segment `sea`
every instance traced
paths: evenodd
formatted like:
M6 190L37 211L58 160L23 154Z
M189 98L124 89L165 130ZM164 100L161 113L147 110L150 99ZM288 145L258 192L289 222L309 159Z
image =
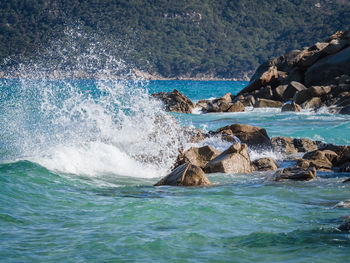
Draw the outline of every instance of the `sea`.
M350 262L350 234L339 231L337 227L349 216L350 185L342 183L350 173L318 172L317 179L306 182L284 181L275 182L270 180L271 172L256 172L252 174L226 174L216 173L207 175L212 184L210 187L190 187L152 186L170 171L179 149L209 145L223 151L230 145L219 138L209 138L197 144L189 142L182 134L183 127L192 127L207 132L235 123L248 124L265 128L270 137L279 136L310 139L340 145L350 145L350 116L331 113L327 108L297 112L283 112L275 108L247 108L245 112L203 114L196 108L192 114L170 113L164 111L162 103L149 96L154 92L178 90L194 101L217 98L227 93L236 94L248 83L237 81L157 81L93 79L79 80L25 79L0 79L0 262L246 262ZM281 168L293 164L282 153L262 149L258 151L250 149L251 158L275 157Z

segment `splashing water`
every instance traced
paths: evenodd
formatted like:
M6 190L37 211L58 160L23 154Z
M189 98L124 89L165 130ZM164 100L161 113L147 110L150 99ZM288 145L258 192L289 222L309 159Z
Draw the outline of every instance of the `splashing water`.
M3 161L26 159L36 162L50 169L68 173L81 174L93 176L109 173L126 176L151 178L164 175L170 168L178 153L178 149L184 141L181 135L180 129L173 117L163 111L160 103L150 98L147 89L147 84L134 78L124 63L107 53L107 48L101 48L105 43L96 42L96 36L92 39L81 33L67 30L68 45L63 45L61 40L44 53L47 57L48 63L40 62L19 65L16 69L21 77L19 80L1 80L1 92L0 142L5 150L0 156ZM93 76L94 80L51 80L55 75L56 69L65 70L62 74L69 77L72 70L82 75ZM91 40L82 53L77 43L87 42ZM106 80L112 76L118 75L118 80ZM72 53L77 64L72 66ZM53 65L53 61L60 62Z

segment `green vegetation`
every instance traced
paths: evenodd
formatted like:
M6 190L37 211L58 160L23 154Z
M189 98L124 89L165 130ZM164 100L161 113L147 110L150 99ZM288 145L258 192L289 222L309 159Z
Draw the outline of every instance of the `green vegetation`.
M233 1L227 0L106 0L6 0L0 2L0 61L10 57L14 58L11 63L18 61L18 57L33 57L53 39L59 39L69 23L79 23L88 32L102 34L107 38L117 40L125 45L128 51L123 59L141 69L151 72L157 72L168 77L181 75L212 74L219 77L240 77L243 72L252 71L261 63L270 57L280 55L290 50L313 44L316 40L322 40L333 33L350 25L350 1L310 0L237 0ZM8 65L8 60L1 65Z

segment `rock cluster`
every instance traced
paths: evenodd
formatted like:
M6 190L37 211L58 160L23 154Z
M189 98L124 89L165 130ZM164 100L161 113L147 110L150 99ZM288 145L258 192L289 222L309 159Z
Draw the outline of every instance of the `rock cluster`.
M279 104L289 102L282 107L282 111L298 111L302 108L307 109L311 108L316 109L322 106L334 107L334 110L344 114L349 114L350 108L350 31L339 31L323 42L314 45L300 50L294 50L289 53L264 63L257 69L248 86L243 89L232 101L241 101L256 107L278 107Z
M192 147L185 151L181 151L171 173L157 183L156 185L191 186L209 185L210 183L205 173L228 173L232 174L243 173L251 173L255 171L276 171L271 178L276 181L287 180L306 181L315 179L318 171L328 171L335 169L340 172L350 172L350 146L338 146L304 138L299 139L286 137L273 137L271 140L265 129L248 125L238 124L234 124L217 129L219 130L205 134L193 129L193 132L202 138L219 135L223 139L232 143L229 148L221 152L208 145L200 147ZM292 157L295 163L291 166L280 170L277 162L272 158L262 158L252 161L249 154L248 147L252 149L269 149L280 152ZM300 156L300 152L305 154L301 157L295 158L294 153ZM191 135L191 128L186 128L186 132ZM350 182L349 178L344 183Z

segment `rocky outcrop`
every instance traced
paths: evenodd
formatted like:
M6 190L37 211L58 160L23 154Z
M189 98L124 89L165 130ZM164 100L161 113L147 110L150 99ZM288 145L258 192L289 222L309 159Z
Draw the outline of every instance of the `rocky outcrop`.
M304 168L296 167L289 167L291 168L286 168L282 170L277 171L274 175L274 179L277 181L283 180L284 179L300 181L308 181L316 178L316 169L313 167L305 169Z
M292 100L305 109L316 109L322 106L335 106L334 111L339 111L343 114L350 114L350 95L348 101L341 100L348 95L343 92L349 92L350 85L350 31L339 31L323 42L319 42L312 46L299 50L294 50L287 54L270 60L264 63L257 69L248 86L238 93L238 97L240 101L249 102L254 101L253 105L256 107L269 107L273 104L264 104L264 100L271 100L285 102Z
M164 104L166 111L176 112L181 113L192 113L192 111L194 107L195 106L193 102L183 94L178 91L178 90L174 89L174 91L165 93L166 92L161 92L152 94L152 96L162 101Z
M180 154L176 163L176 166L181 165L184 163L189 163L196 166L203 168L207 165L208 161L209 162L219 155L220 153L219 151L210 146L202 146L204 147L196 148L192 147L183 153Z
M254 168L254 170L261 171L277 170L278 169L278 165L276 161L272 158L268 158L264 157L266 158L261 158L256 160L252 163Z
M184 163L173 170L172 172L155 184L155 186L169 185L172 186L201 186L210 185L210 182L206 176L202 169L194 165L186 163Z
M253 171L251 164L250 158L247 145L236 142L226 150L214 159L209 162L204 169L208 173L214 173L218 172L223 173L229 173L233 174L238 173L249 173Z
M212 132L211 135L220 135L225 140L230 142L234 142L238 139L242 142L248 144L249 147L257 148L262 147L272 148L271 141L265 129L249 125L241 124L235 124L227 126L217 129L217 132Z

